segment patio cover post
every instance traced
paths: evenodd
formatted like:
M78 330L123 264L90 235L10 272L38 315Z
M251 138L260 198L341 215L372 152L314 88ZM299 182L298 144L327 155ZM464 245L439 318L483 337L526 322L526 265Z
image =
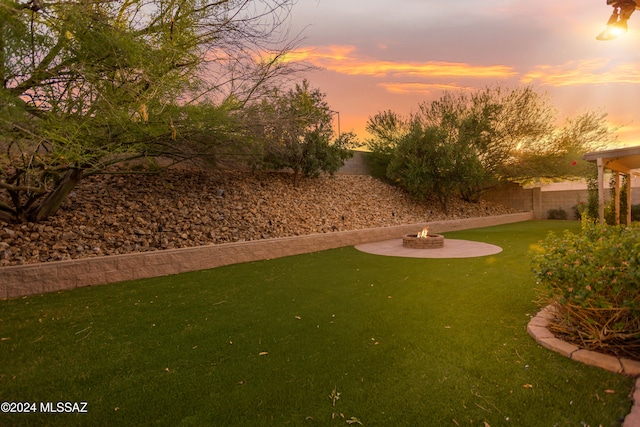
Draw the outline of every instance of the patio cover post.
M619 206L620 192L620 174L624 174L628 176L629 188L627 192L627 223L630 224L631 212L631 176L640 176L640 146L630 147L592 152L584 155L583 159L589 162L596 164L598 173L598 201L599 205L598 214L600 222L604 224L604 204L605 200L604 179L604 172L605 168L615 172L616 174L616 198L615 202L616 210L616 221L618 224L620 217L620 210Z
M621 175L619 171L615 171L615 199L614 203L615 209L615 224L620 226L620 209L621 203L620 196L621 192L620 188L621 182Z
M604 164L603 159L600 157L597 158L598 182L598 210L599 220L601 224L604 224Z
M631 224L632 204L632 175L630 174L626 176L628 177L627 181L628 182L627 189L627 219L626 224L629 225Z

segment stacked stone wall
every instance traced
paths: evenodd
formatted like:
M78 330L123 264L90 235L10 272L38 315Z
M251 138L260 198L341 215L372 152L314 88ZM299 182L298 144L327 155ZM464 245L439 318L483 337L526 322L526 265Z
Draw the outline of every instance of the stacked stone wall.
M0 268L0 299L7 299L36 294L125 281L168 275L213 268L232 264L277 258L378 241L400 238L404 235L418 232L425 227L439 233L443 232L491 226L524 221L533 219L530 212L497 216L441 221L388 227L262 240L140 253L89 258L68 261L50 262Z

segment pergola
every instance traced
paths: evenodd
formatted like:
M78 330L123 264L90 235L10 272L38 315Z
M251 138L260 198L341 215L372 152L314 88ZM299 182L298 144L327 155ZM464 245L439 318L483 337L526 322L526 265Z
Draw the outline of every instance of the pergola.
M602 224L604 221L604 170L608 169L614 172L615 176L615 216L616 224L620 224L620 195L621 175L627 175L629 184L627 194L627 224L631 224L631 176L640 176L640 146L634 146L625 148L600 151L585 154L583 159L596 164L598 169L599 220Z

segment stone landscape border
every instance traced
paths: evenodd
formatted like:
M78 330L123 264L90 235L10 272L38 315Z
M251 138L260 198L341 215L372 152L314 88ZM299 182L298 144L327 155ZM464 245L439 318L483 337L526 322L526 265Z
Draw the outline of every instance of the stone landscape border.
M414 233L425 227L439 233L443 232L485 227L532 220L533 212L519 213L495 216L449 220L386 227L242 242L146 252L142 253L86 258L82 259L5 267L0 268L0 299L8 299L31 295L97 285L168 275L213 268L226 265L297 255L359 244L398 238L406 234Z
M571 359L588 365L598 367L616 373L636 378L635 386L632 397L633 403L631 411L624 419L623 427L640 427L640 362L604 354L580 348L574 345L558 339L548 328L549 321L554 317L554 308L551 306L547 306L528 322L527 329L529 335L535 339L537 343L546 348Z
M531 319L527 327L528 332L538 343L544 347L561 354L566 357L592 366L596 366L612 372L632 377L640 377L640 362L617 357L583 349L575 345L567 343L555 337L553 333L548 330L547 326L554 315L554 311L552 306L547 306Z

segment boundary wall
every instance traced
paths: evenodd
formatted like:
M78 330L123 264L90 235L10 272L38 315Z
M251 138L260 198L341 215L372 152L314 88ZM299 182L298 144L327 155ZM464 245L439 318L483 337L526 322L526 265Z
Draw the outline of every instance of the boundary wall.
M586 203L589 196L586 183L574 182L569 182L533 187L524 188L517 184L510 184L487 192L482 195L482 199L509 207L522 212L532 211L534 220L547 220L550 210L563 209L567 214L567 219L576 219L574 207L582 203ZM354 156L346 161L344 165L337 173L341 174L364 175L371 175L367 153L362 151L353 151ZM640 204L640 178L632 178L632 205ZM605 183L605 199L607 203L610 199L610 191L608 178Z
M432 231L437 233L498 225L526 221L534 218L531 212L486 217L440 221L312 235L270 239L129 254L88 258L75 260L31 264L0 268L0 299L9 299L24 296L138 279L155 277L213 268L232 264L277 258L372 242L399 238L406 234L416 233L426 226Z
M575 214L574 207L581 203L587 203L589 195L587 189L545 190L541 187L525 188L521 187L517 184L513 184L493 190L487 192L482 195L482 199L507 206L522 211L532 211L534 220L544 220L548 219L548 214L551 209L563 209L567 214L567 219L576 219ZM631 192L632 198L632 204L640 204L640 187L633 187ZM605 202L610 201L609 189L607 188L605 194Z
M357 175L371 175L371 171L369 165L367 157L367 153L362 151L352 150L353 157L347 159L341 168L337 172L338 174Z

